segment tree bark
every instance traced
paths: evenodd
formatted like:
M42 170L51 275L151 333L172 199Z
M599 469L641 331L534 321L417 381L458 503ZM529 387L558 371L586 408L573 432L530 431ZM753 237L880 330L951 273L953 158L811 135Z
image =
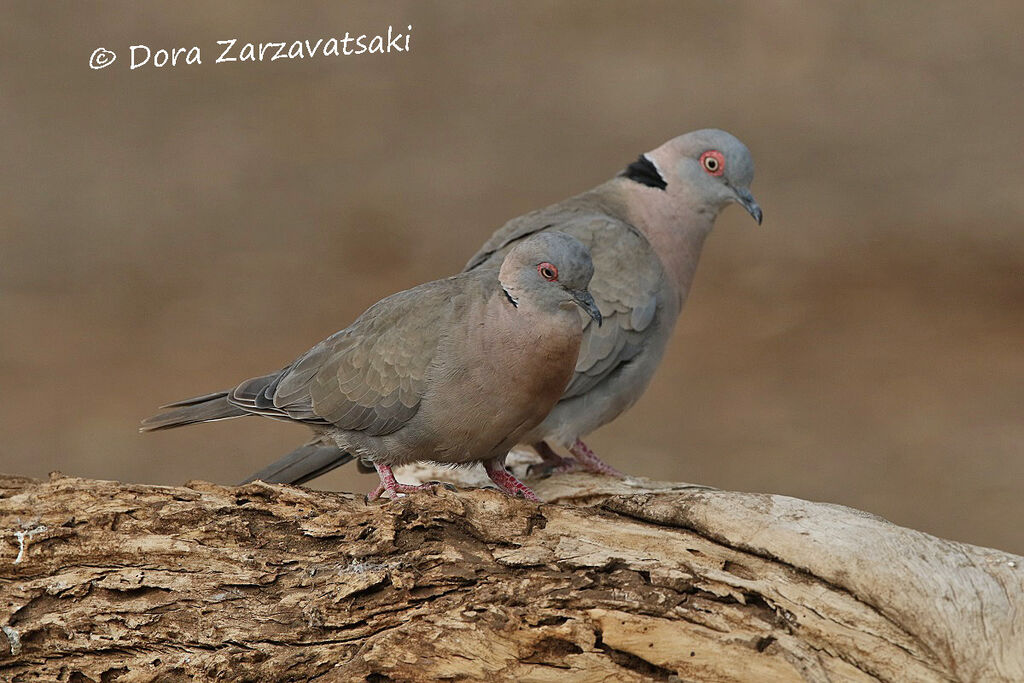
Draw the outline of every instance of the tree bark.
M146 486L52 476L48 482L0 476L0 679L9 681L360 680L670 681L861 681L1024 681L1024 557L936 538L855 510L772 495L740 493L634 479L623 481L574 473L533 482L543 506L480 489L436 490L367 505L361 496L258 483L234 488L194 481L183 487Z

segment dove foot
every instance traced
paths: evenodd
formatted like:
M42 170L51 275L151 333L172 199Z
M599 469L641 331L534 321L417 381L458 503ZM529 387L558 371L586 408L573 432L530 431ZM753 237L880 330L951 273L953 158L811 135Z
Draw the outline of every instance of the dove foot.
M624 474L604 462L581 440L577 439L569 449L575 458L567 458L559 456L544 440L532 445L542 459L542 463L531 465L528 471L531 475L548 476L556 474L584 471L619 478L625 478Z
M582 469L589 472L620 478L626 478L623 473L602 461L582 440L577 439L569 449L576 459L577 469Z
M546 441L540 441L531 445L537 453L542 459L541 463L531 464L527 470L527 475L532 476L547 477L557 472L563 472L572 471L577 468L575 461L569 458L562 457L555 452Z
M535 502L542 502L531 489L521 482L502 465L495 462L489 462L485 464L485 470L489 477L502 492L514 497L521 497L527 500Z
M378 499L386 492L391 500L404 494L433 489L438 486L443 486L452 490L456 490L454 486L440 482L434 481L419 485L403 484L397 481L390 466L375 463L374 465L382 482L365 497L368 502Z

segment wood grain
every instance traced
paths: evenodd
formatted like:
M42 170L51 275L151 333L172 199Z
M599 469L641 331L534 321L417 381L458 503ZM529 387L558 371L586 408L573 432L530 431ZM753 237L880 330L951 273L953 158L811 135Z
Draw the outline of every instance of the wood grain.
M360 496L259 483L230 488L196 481L180 487L147 486L53 476L47 481L0 477L0 679L14 681L340 680L697 681L948 681L1024 681L1024 557L936 538L852 509L770 495L728 492L677 484L572 474L531 482L547 504L537 505L484 489L439 490L367 505Z

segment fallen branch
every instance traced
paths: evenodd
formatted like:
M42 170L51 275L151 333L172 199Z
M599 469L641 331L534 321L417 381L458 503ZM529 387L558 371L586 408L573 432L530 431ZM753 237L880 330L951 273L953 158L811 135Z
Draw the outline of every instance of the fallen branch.
M1024 558L933 537L848 508L769 495L736 493L647 481L568 475L532 482L539 495L554 504L537 505L486 490L435 491L367 505L360 496L257 483L235 488L195 482L183 487L144 486L52 476L49 482L0 476L0 679L13 681L284 680L513 680L524 681L769 680L1024 681Z

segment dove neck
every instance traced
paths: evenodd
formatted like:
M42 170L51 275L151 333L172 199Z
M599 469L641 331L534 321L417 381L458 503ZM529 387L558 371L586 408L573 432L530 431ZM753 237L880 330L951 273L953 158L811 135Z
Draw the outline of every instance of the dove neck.
M698 200L681 195L678 186L667 191L644 187L630 189L634 192L642 192L644 196L639 198L631 197L624 203L626 218L651 244L679 298L680 304L685 300L694 277L704 243L714 224L718 210Z

